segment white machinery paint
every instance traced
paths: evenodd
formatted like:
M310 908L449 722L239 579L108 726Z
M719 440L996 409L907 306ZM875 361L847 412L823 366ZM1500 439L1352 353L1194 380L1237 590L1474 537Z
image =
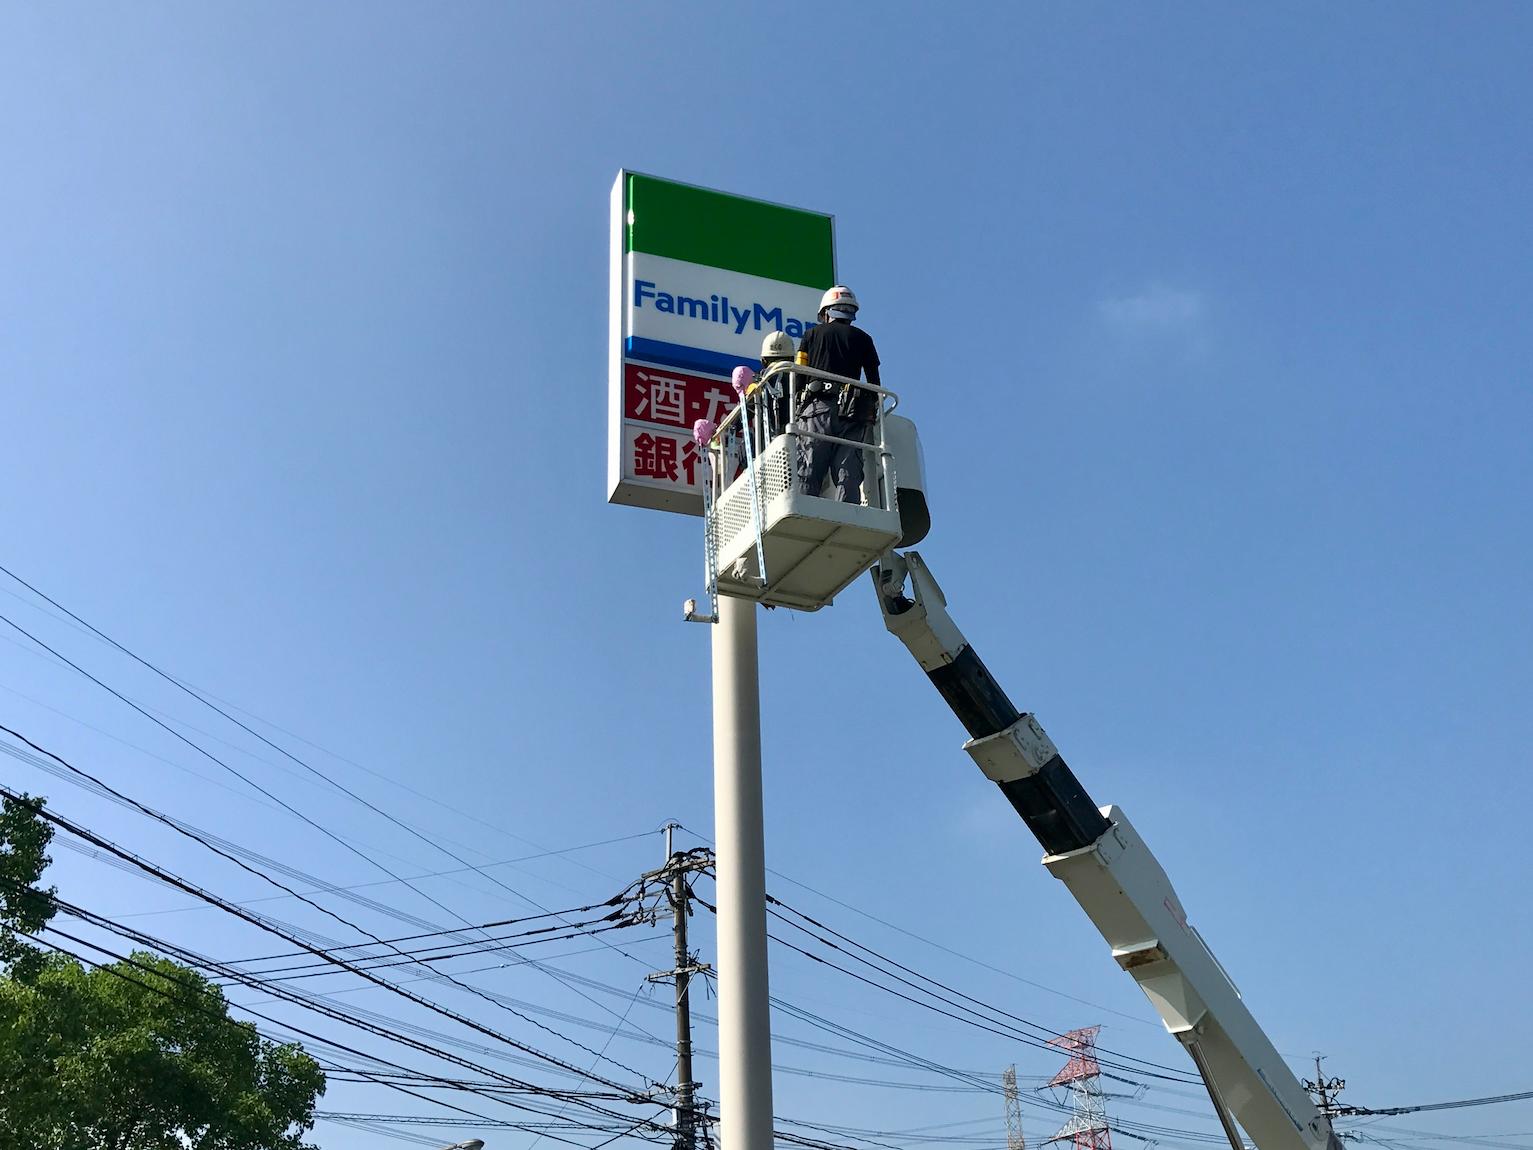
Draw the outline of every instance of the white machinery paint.
M704 484L705 575L711 597L732 596L810 612L822 608L888 550L909 535L924 535L929 522L920 483L919 448L912 423L891 413L898 400L892 392L814 368L784 363L770 368L752 381L749 401L740 404L708 435ZM801 391L811 384L875 394L878 406L865 443L807 431L797 417ZM830 481L814 495L800 490L800 457L816 439L860 449L865 461L860 503L831 499ZM786 427L768 427L768 392L775 388L786 400ZM892 435L904 447L915 486L908 488L896 468ZM901 502L908 497L913 511L906 517Z
M1224 1104L1258 1147L1326 1150L1333 1140L1330 1128L1245 1005L1234 985L1187 917L1166 874L1120 808L1109 806L1102 811L1112 826L1092 845L1071 852L1044 857L1043 864L1065 884L1112 948L1113 958L1138 984L1161 1017L1167 1030L1186 1046L1198 1048L1200 1070L1213 1079Z
M1260 1150L1339 1150L1340 1142L1243 1002L1237 989L1189 920L1166 874L1119 807L1096 808L1034 716L1016 710L950 617L943 594L918 552L887 555L872 573L887 628L904 643L972 736L964 747L987 778L994 781L1048 851L1042 863L1063 882L1108 943L1116 963L1138 983L1172 1035L1186 1048L1204 1082L1233 1150L1245 1150L1240 1128Z

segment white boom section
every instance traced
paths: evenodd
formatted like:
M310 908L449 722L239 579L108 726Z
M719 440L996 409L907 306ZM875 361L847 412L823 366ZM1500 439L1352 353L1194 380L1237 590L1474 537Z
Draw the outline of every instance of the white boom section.
M1045 846L1044 866L1065 884L1109 944L1114 959L1140 986L1172 1035L1187 1049L1205 1083L1232 1147L1243 1147L1233 1118L1259 1150L1341 1150L1327 1118L1321 1114L1242 1001L1241 995L1188 919L1166 874L1119 807L1095 808L1034 716L1017 712L949 617L941 590L917 552L888 555L873 572L887 627L907 646L973 736L964 746L984 774L997 784Z
M1239 992L1188 918L1167 875L1121 809L1110 805L1102 810L1112 826L1097 842L1067 853L1046 856L1042 863L1065 884L1109 944L1115 962L1135 980L1160 1015L1167 1030L1189 1049L1221 1100L1260 1150L1325 1150L1335 1141L1329 1126L1243 1002Z

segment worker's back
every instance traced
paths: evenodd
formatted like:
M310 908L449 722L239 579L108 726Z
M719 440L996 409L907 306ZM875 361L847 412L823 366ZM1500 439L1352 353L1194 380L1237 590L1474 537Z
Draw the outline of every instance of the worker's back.
M833 321L815 325L804 335L800 349L806 355L809 366L854 379L865 378L875 386L879 384L879 359L872 337L865 331L848 322ZM871 421L878 402L872 394L864 393L857 397L851 416L856 421Z
M865 370L871 368L875 374L880 361L870 334L849 323L835 321L816 325L804 335L800 350L807 354L809 366L851 378L861 378Z

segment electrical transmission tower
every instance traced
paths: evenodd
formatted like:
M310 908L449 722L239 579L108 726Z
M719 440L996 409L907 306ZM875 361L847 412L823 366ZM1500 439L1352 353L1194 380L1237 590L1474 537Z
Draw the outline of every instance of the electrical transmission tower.
M1002 1079L1004 1093L1007 1136L1007 1150L1025 1150L1025 1140L1022 1128L1020 1101L1017 1084L1015 1066L1011 1065L1003 1072Z
M1059 1047L1069 1054L1069 1061L1047 1084L1052 1087L1067 1086L1072 1091L1073 1116L1045 1144L1070 1140L1077 1150L1111 1150L1111 1140L1105 1101L1100 1082L1100 1069L1096 1055L1095 1037L1101 1027L1093 1026L1074 1030L1050 1040L1050 1045Z

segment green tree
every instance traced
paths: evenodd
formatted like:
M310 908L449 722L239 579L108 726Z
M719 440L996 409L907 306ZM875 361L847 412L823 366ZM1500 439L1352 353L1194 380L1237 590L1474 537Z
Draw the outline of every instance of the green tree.
M36 934L54 915L53 889L41 889L38 884L44 870L51 861L46 851L53 835L53 827L38 815L44 801L23 795L20 799L0 798L0 969L19 980L31 978L41 966L42 952L18 938L17 933Z
M197 973L163 957L139 951L130 960L88 970L72 958L53 954L30 982L0 978L0 1145L55 1150L301 1150L325 1081L318 1064L298 1047L262 1040L253 1025L231 1020L222 991Z
M54 914L52 892L38 889L52 829L37 815L42 803L30 799L0 807L0 952L7 970L0 978L0 1148L28 1150L301 1150L326 1080L317 1063L297 1045L281 1045L262 1039L252 1024L231 1020L222 991L196 972L166 958L139 951L126 961L89 969L66 954L43 955L14 935L39 931Z

